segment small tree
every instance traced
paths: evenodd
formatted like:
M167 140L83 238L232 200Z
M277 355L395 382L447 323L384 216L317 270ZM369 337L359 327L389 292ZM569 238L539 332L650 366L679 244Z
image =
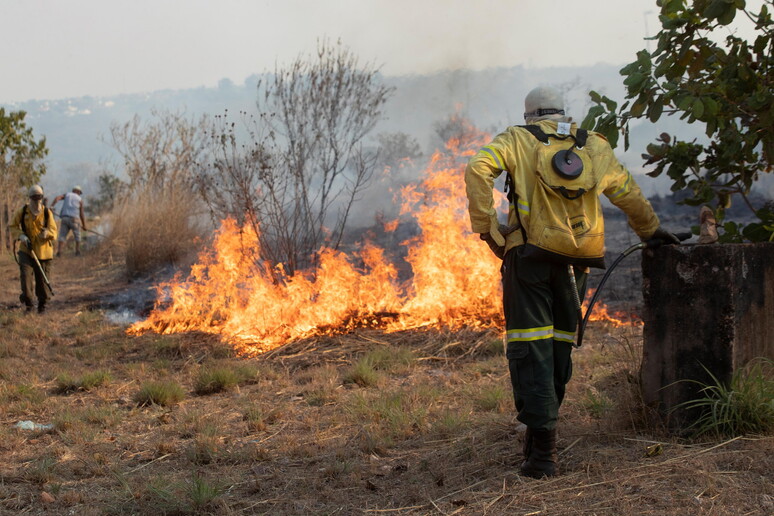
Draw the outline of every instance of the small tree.
M17 197L20 188L27 187L37 183L46 170L44 159L48 152L45 137L36 140L32 128L27 126L25 121L26 111L6 112L4 108L0 108L0 189L2 193L0 197L0 241L8 247L10 243L8 238L7 229Z
M353 204L372 175L376 154L363 147L364 139L382 116L382 108L392 90L381 83L376 68L360 65L356 57L339 42L334 45L325 40L320 42L315 55L298 57L289 67L280 68L258 83L258 116L243 115L245 123L241 128L224 119L213 139L217 148L214 166L200 178L201 191L212 207L237 218L260 221L261 257L274 264L282 262L289 274L314 262L314 254L323 244L335 249L339 246ZM219 185L214 190L207 185Z
M760 241L774 239L774 205L754 207L747 197L759 174L771 172L774 153L774 68L771 7L774 2L765 0L758 14L746 9L744 0L659 0L661 30L654 38L658 43L655 52L639 51L636 60L621 70L627 90L626 102L617 110L617 103L594 92L590 95L596 105L591 108L582 126L600 131L615 145L620 131L624 136L625 148L629 146L629 124L632 119L646 118L655 124L663 114L679 114L681 119L704 125L709 142L705 144L682 141L664 132L642 157L657 168L648 174L655 177L665 172L673 180L672 191L690 189L693 195L682 202L691 205L714 203L717 221L722 221L732 195L738 194L761 221L743 227L733 222L725 223L723 239L727 241ZM754 24L756 35L754 41L747 41L726 30L736 17L746 17ZM718 34L728 32L724 42L719 42Z
M104 172L97 178L97 183L98 191L96 196L92 196L86 205L86 209L93 215L100 215L112 211L117 201L124 197L128 184L114 174L109 172Z

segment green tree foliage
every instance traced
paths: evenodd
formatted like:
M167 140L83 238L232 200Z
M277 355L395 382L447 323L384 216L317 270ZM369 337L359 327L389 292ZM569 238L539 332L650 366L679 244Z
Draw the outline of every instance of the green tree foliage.
M7 246L11 245L6 230L10 221L11 213L18 201L17 196L20 188L28 187L38 182L41 175L45 173L45 166L44 159L48 152L45 137L36 140L32 128L25 123L26 111L16 111L6 112L5 108L0 108L0 241Z
M32 128L28 127L25 121L26 111L6 112L4 108L0 108L0 172L3 182L3 186L27 187L37 183L41 175L45 174L45 165L43 161L48 152L45 137L36 141ZM10 184L6 183L6 179L11 179Z
M128 184L112 173L108 172L104 172L98 178L98 194L87 203L87 209L94 215L98 215L111 212L114 208L117 201L124 197L128 188Z
M637 59L620 70L627 90L626 101L619 109L616 102L595 92L590 95L596 105L591 108L582 126L602 132L614 147L623 133L625 148L629 146L629 124L631 120L645 118L655 123L664 115L676 115L690 123L703 124L708 143L681 141L665 132L648 147L643 159L656 167L649 175L655 177L665 172L673 182L672 191L690 189L693 195L684 201L688 205L714 204L716 220L722 221L732 196L738 193L760 221L743 226L727 221L721 238L726 241L762 241L774 238L774 205L754 207L747 196L760 173L771 173L774 153L774 95L771 84L774 79L771 0L765 0L758 13L747 9L745 0L659 0L661 30L654 38L658 46L652 53L644 50L637 53ZM728 26L735 20L754 24L755 38L749 41L738 37Z

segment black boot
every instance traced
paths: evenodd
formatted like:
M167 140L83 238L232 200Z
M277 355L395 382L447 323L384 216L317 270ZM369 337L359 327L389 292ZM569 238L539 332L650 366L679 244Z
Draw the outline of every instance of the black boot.
M46 308L45 302L39 302L38 307L38 313L42 314L43 313L45 312Z
M557 474L556 430L538 430L532 429L530 433L531 441L528 452L528 456L520 468L522 475L528 476L534 478L551 477ZM525 450L527 450L527 442L525 436Z

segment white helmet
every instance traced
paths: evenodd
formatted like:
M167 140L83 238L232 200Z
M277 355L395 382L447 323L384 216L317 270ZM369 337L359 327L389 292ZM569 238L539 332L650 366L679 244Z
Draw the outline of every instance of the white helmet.
M30 197L37 195L43 196L43 190L41 186L36 184L29 188L28 195Z
M74 192L82 193L82 189L80 185L75 185L72 189L73 193Z
M560 118L565 115L563 98L559 91L554 88L547 86L540 86L529 92L525 99L525 110L524 117L526 119Z

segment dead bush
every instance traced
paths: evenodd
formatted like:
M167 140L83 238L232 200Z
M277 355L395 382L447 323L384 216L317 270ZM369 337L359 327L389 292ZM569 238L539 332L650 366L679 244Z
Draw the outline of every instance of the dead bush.
M123 200L114 211L112 218L111 244L124 250L127 273L132 277L144 275L169 265L179 265L192 255L199 245L204 229L197 198L185 184L167 186L160 191L148 186Z

